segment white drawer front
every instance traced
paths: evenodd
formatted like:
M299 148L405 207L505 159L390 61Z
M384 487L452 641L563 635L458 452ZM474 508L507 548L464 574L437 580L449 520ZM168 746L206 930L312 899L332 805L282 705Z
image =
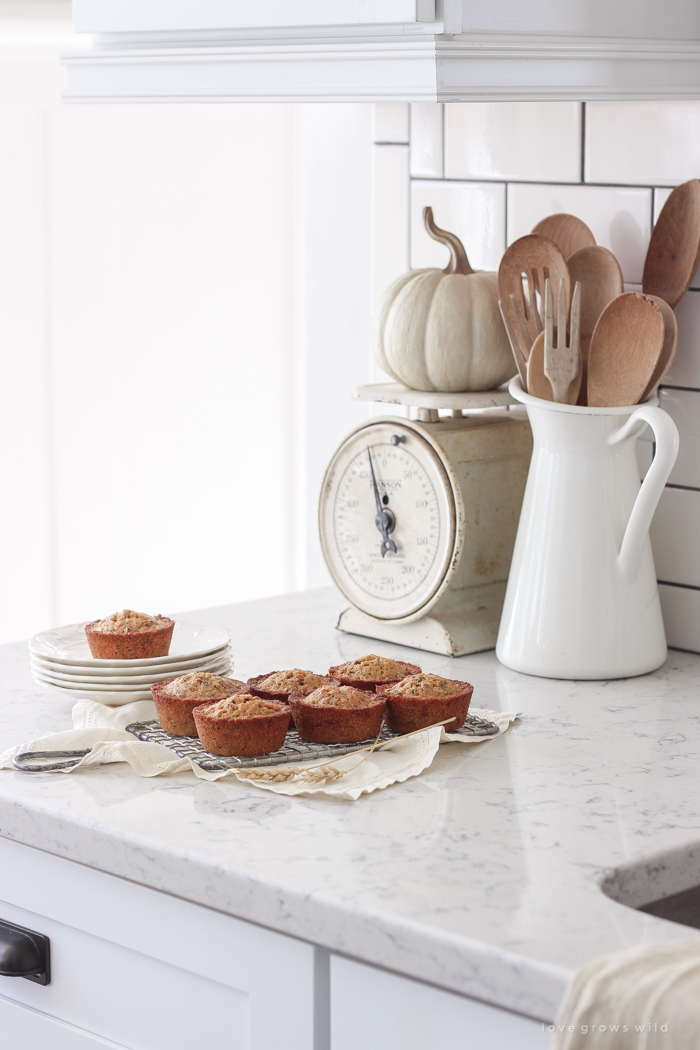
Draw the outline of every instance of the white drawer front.
M399 975L333 955L331 961L331 1050L446 1050L452 1046L461 1050L546 1050L551 1035L541 1023L457 994L445 991Z
M51 943L51 983L46 987L18 978L0 977L0 994L135 1050L188 1050L200 1044L205 1031L229 1050L247 1050L250 1046L249 996L243 991L228 987L185 970L1 901L0 917L49 936Z
M17 1047L23 1050L122 1050L122 1046L33 1010L17 1004L0 996L0 1029L4 1047Z
M328 1050L328 951L265 928L10 841L0 838L0 917L51 937L51 983L45 987L19 978L0 978L0 994L134 1050L191 1050L207 1041L226 1050L266 1050L283 1045L285 1050ZM54 1050L50 1043L39 1050Z

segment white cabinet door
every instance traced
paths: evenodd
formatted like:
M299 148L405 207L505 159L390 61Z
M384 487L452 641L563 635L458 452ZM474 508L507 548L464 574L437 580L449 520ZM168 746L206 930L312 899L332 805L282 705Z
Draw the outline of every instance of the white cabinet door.
M331 959L331 1050L446 1050L452 1046L462 1050L547 1050L550 1036L543 1023L411 979L334 955Z
M0 838L0 918L49 936L51 944L51 983L44 987L20 978L0 977L0 997L31 1009L25 1014L15 1014L13 1024L27 1027L27 1037L16 1044L26 1050L57 1050L61 1042L31 1042L36 1011L131 1050L190 1050L207 1042L233 1050L328 1050L328 951L253 924L13 842ZM82 1050L92 1044L76 1041L70 1050Z
M398 24L432 20L435 16L435 0L335 0L331 3L326 0L179 0L178 4L169 0L73 0L73 18L76 31L93 33L118 32L248 29L252 28L377 25Z

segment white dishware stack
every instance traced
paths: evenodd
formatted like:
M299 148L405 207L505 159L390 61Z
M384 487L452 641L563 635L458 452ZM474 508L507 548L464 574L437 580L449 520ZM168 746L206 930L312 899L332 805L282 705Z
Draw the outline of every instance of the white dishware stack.
M223 630L189 622L176 621L169 654L161 657L127 660L94 659L91 655L84 629L84 623L70 625L37 634L29 641L32 675L37 683L50 686L77 698L88 698L114 707L151 697L150 685L165 679L197 671L204 671L229 677L233 669L229 635Z

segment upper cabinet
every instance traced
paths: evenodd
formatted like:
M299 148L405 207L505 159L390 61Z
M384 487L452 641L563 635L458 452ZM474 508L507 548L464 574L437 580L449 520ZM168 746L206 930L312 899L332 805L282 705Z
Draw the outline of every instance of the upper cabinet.
M75 30L94 35L91 49L65 57L68 68L68 101L442 101L544 98L579 99L700 98L700 4L693 0L492 0L73 0Z

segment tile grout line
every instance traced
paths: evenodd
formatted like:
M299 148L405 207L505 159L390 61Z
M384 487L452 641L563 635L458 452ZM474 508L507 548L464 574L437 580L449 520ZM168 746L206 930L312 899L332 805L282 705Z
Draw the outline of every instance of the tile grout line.
M581 104L581 161L580 182L582 185L586 185L585 172L586 138L586 117L587 113L585 100Z

